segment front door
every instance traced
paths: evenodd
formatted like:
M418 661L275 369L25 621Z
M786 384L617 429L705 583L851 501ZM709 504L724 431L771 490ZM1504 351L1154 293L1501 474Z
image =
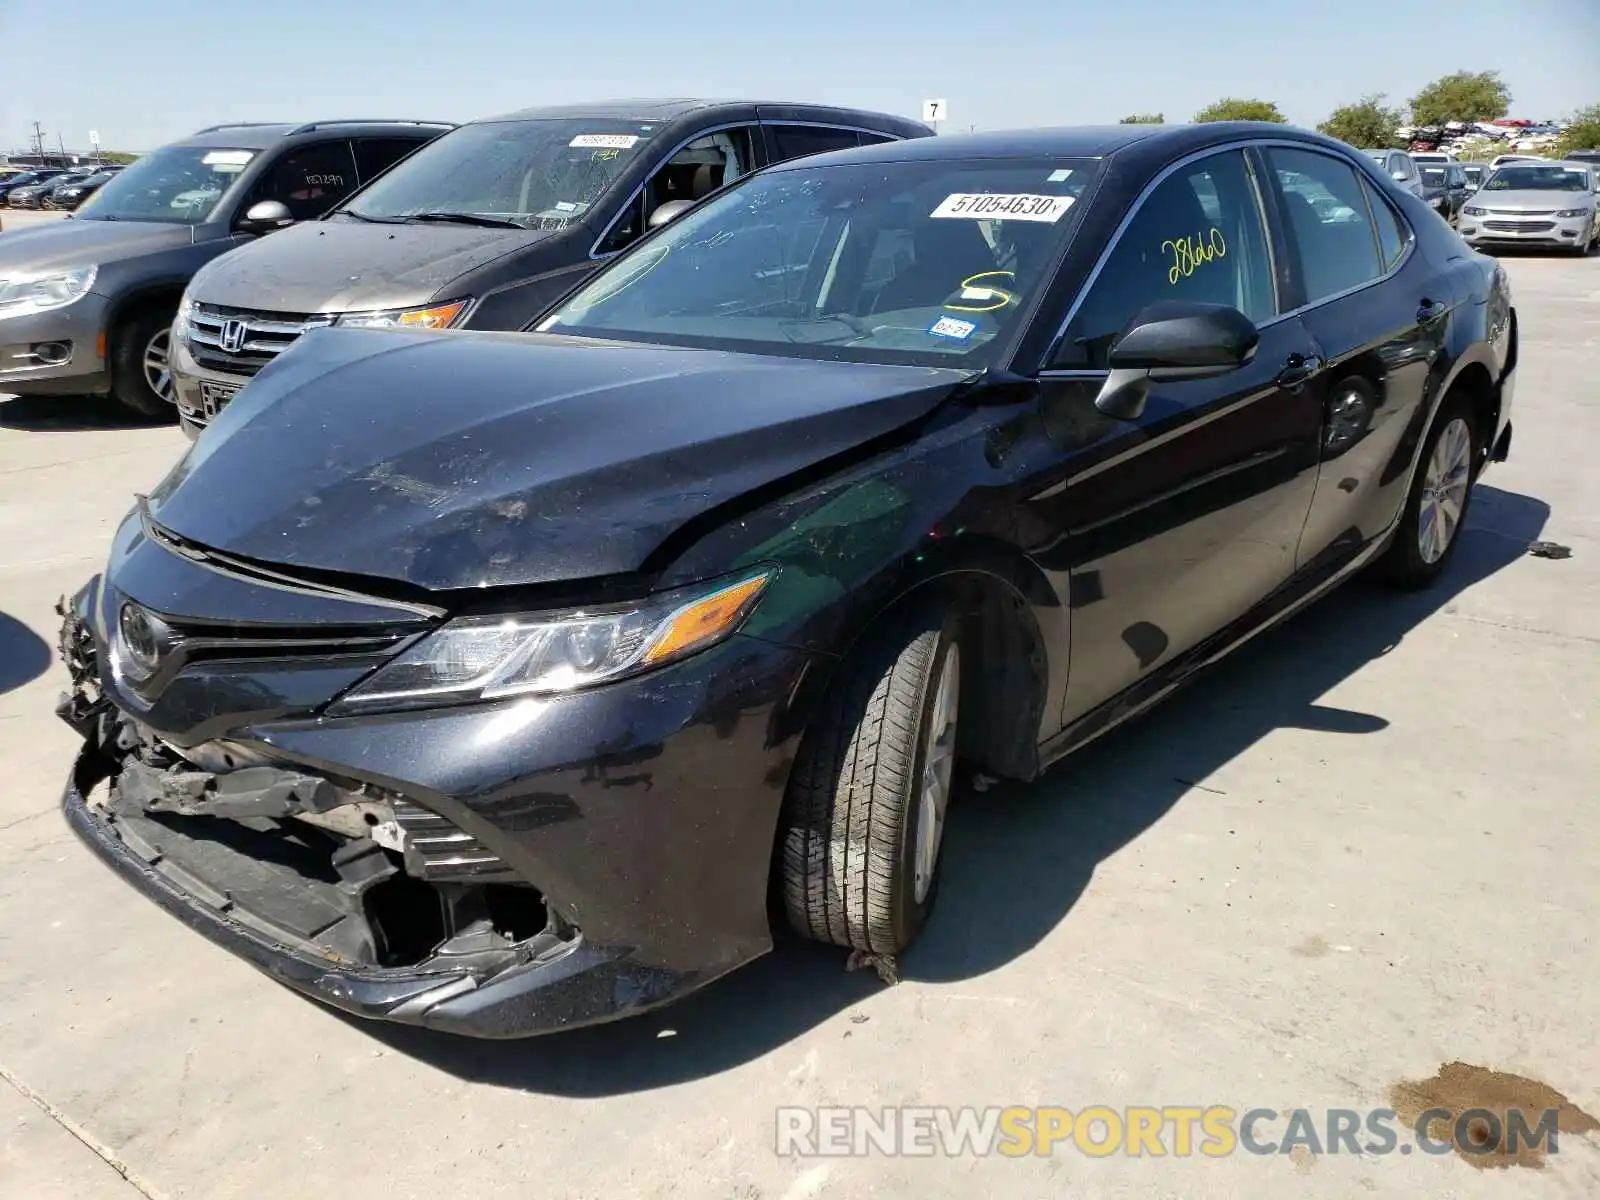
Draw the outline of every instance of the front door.
M1150 192L1087 287L1067 324L1051 368L1042 374L1044 424L1065 457L1062 477L1025 503L1022 524L1048 543L1030 547L1045 570L1069 576L1071 663L1061 719L1067 725L1241 617L1293 574L1295 548L1312 498L1322 413L1308 385L1317 372L1315 345L1296 317L1280 315L1257 180L1243 152L1231 149L1178 166ZM1252 363L1223 377L1155 385L1137 422L1105 419L1093 407L1113 340L1144 307L1162 299L1230 304L1261 325L1261 342Z

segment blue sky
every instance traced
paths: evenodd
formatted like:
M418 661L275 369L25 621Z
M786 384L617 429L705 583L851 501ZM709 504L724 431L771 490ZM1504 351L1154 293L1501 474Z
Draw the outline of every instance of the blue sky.
M701 0L680 4L393 0L381 6L310 0L181 5L169 0L0 0L0 148L22 148L35 119L76 148L96 129L105 148L146 150L216 121L378 116L462 120L539 103L645 95L704 95L828 101L915 115L924 97L948 98L951 130L1112 121L1132 111L1160 111L1177 121L1224 94L1272 98L1296 124L1316 124L1337 104L1376 90L1402 102L1430 79L1455 69L1498 69L1513 90L1513 114L1543 120L1600 100L1600 0L990 0L986 4L893 0L813 0L801 5Z

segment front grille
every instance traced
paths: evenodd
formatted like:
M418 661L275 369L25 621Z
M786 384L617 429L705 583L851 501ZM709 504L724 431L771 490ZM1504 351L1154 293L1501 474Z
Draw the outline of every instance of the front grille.
M1488 220L1483 223L1484 228L1498 232L1529 233L1551 232L1555 227L1555 223L1550 221L1518 221Z
M197 304L192 312L189 348L197 363L204 367L239 376L252 376L307 331L331 325L336 318L331 314L300 314L260 311L217 305Z
M485 847L473 835L462 830L446 818L403 799L395 798L390 802L396 821L405 833L407 872L427 882L450 881L491 882L497 880L518 881L518 877L504 861Z

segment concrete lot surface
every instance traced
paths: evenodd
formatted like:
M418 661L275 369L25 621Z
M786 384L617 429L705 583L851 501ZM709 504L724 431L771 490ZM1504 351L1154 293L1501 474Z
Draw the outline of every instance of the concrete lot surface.
M52 657L54 600L96 571L133 492L154 486L184 445L176 429L128 426L102 403L0 400L0 966L0 1197L103 1197L687 1197L741 1200L914 1195L918 1197L1592 1197L1600 1194L1600 1145L1568 1134L1542 1169L1479 1170L1457 1155L1351 1153L1093 1158L1069 1145L1046 1157L778 1158L773 1149L777 1105L1178 1105L1365 1110L1390 1104L1391 1087L1459 1061L1545 1083L1587 1113L1600 1113L1600 823L1593 808L1600 771L1600 260L1511 259L1524 339L1513 456L1480 486L1457 561L1438 589L1407 598L1355 584L1250 647L1201 684L1037 782L957 798L940 909L892 988L829 951L792 944L675 1008L610 1027L516 1044L474 1044L346 1020L272 983L135 895L72 838L56 807L74 741L50 710L65 675ZM1570 545L1566 561L1528 556L1535 538ZM1283 1121L1257 1127L1264 1142L1283 1137Z

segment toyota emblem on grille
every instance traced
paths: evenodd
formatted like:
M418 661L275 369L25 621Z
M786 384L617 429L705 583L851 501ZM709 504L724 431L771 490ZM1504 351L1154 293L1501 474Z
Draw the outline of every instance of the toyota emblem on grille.
M236 319L229 319L224 322L220 331L219 342L220 348L227 353L236 354L243 349L247 334L247 326L244 321Z

